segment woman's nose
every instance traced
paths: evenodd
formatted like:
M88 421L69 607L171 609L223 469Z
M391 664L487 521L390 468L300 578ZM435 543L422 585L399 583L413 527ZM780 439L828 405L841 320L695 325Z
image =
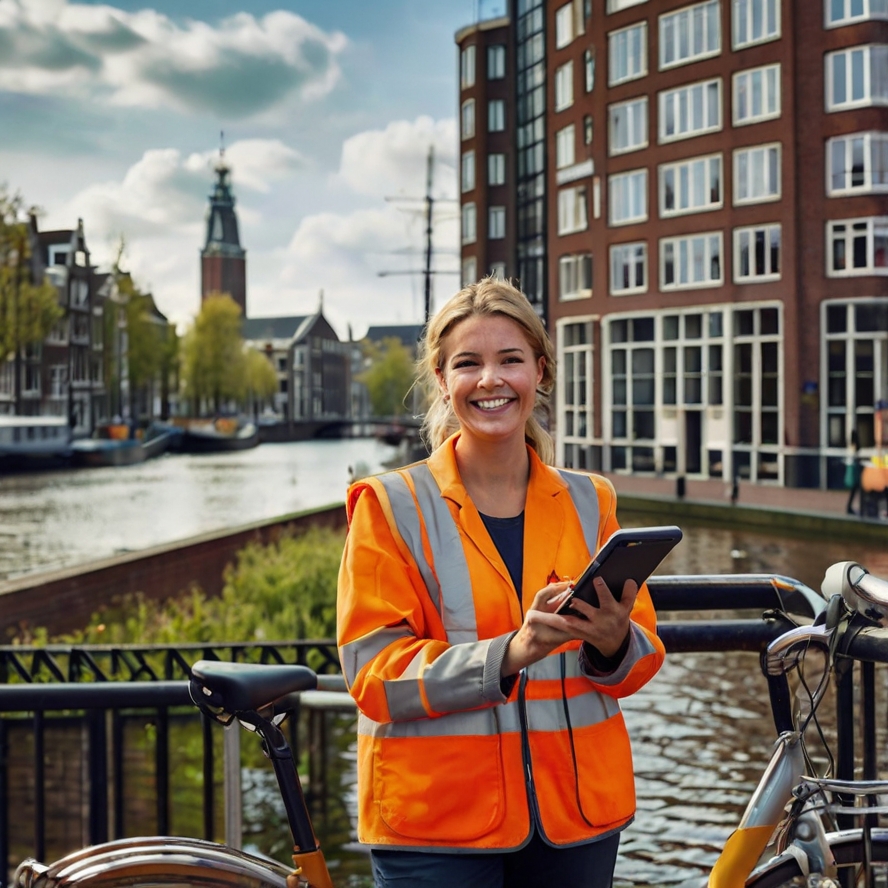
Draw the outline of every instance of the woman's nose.
M501 384L502 378L498 364L486 364L482 369L481 377L478 384L485 387L494 387Z

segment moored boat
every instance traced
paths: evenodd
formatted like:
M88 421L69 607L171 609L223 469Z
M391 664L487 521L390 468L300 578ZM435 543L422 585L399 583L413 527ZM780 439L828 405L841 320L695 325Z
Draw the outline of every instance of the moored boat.
M185 453L203 453L236 451L254 448L260 443L258 426L250 422L242 424L222 422L218 420L214 423L190 423L183 431L180 448Z
M66 418L58 416L38 416L0 415L0 469L39 469L65 465L71 457L71 428Z

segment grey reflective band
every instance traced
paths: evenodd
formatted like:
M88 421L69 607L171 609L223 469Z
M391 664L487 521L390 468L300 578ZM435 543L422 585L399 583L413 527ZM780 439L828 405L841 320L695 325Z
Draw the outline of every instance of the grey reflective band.
M600 517L597 490L588 475L564 470L558 469L559 474L569 487L571 498L579 516L589 554L594 555L598 550L598 541Z
M419 516L413 496L407 483L400 473L392 472L378 477L388 496L399 534L413 556L436 610L441 611L441 590L434 572L425 557L422 542Z
M352 642L339 646L340 658L343 665L344 675L347 685L351 687L361 669L388 645L400 638L409 637L415 637L413 632L405 623L395 627L382 627Z

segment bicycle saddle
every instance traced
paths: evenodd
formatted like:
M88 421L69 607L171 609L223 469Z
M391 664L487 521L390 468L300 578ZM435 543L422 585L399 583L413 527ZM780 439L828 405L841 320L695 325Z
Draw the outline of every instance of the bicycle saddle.
M298 665L264 664L251 664L201 660L192 665L189 689L194 703L200 707L209 706L233 714L264 709L292 693L317 688L317 674L310 668Z

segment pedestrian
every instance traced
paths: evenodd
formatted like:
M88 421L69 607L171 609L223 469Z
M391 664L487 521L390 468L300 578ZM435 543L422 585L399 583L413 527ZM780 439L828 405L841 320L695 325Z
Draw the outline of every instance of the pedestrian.
M844 484L849 493L846 508L848 514L865 514L864 503L864 496L861 485L862 466L861 462L859 441L856 431L851 431L850 452L846 460ZM853 509L854 496L858 495L858 510Z
M376 886L496 888L548 885L597 888L611 886L620 835L636 812L630 741L617 700L638 691L657 671L665 658L649 593L628 580L621 591L597 585L600 607L574 602L585 618L556 615L559 598L617 526L615 491L607 478L555 469L553 441L541 422L556 377L553 349L542 323L523 294L507 282L488 278L462 289L429 322L420 353L421 380L432 393L423 428L431 454L426 461L353 484L346 499L349 527L339 579L338 640L346 683L358 706L358 835L369 848Z

